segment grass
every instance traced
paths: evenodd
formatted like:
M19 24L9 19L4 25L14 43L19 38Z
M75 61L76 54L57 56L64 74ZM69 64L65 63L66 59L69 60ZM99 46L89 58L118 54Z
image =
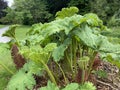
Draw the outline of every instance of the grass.
M21 40L25 38L26 37L26 33L30 28L32 26L20 26L16 28L16 32L15 33L18 40Z
M0 28L2 28L6 26L7 25L0 25Z

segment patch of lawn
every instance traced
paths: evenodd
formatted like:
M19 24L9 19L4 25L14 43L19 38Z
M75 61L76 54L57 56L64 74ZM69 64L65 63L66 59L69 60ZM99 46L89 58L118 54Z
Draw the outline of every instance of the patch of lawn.
M2 28L6 26L7 25L0 25L0 28Z
M16 28L16 33L15 31L17 39L20 40L24 39L26 36L26 32L28 32L28 30L29 30L31 26L20 26Z

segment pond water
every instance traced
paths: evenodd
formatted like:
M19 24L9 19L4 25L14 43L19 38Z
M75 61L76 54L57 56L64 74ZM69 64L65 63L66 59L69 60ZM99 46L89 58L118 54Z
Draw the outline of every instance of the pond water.
M0 28L0 44L1 42L4 43L11 41L10 40L10 38L5 36L3 37L2 35L5 31L9 29L9 26L7 26L3 28Z

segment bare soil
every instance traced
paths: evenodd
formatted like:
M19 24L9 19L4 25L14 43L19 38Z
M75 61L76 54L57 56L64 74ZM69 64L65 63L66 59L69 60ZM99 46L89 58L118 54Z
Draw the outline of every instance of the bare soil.
M99 69L101 69L105 71L106 73L107 71L107 78L99 78L97 75L96 78L96 84L97 90L120 90L120 75L119 70L116 66L109 63L110 62L105 62L103 61L101 65L100 67L99 65Z

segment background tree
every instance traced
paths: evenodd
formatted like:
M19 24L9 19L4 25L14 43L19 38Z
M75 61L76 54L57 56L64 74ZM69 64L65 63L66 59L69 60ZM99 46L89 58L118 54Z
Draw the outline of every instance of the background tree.
M13 23L16 24L16 23L18 24L22 24L29 25L35 23L41 22L45 22L48 21L51 16L51 15L47 10L47 4L46 4L47 2L43 0L14 0L14 3L11 8L5 10L7 13L6 17L4 19L8 20L8 21Z
M120 7L119 3L120 5L120 0L91 0L90 2L91 12L96 13L105 23L106 25L107 23L111 18L112 20L112 16L114 16L116 12L117 13L119 11Z
M4 17L6 14L3 10L6 8L7 8L7 2L3 0L0 0L0 18Z
M119 25L120 20L118 16L119 16L120 6L119 7L120 0L14 0L14 3L11 8L5 10L7 13L6 17L1 20L4 22L9 22L15 24L13 23L24 24L30 25L32 24L42 22L42 23L47 22L48 22L54 19L56 17L54 17L57 11L59 11L63 8L66 7L75 6L79 8L79 14L83 15L90 12L95 13L104 21L104 24L111 26L111 24L118 25Z
M48 9L50 12L50 13L54 14L58 11L59 11L63 8L69 6L67 4L71 1L69 0L46 0L48 4Z
M73 6L74 6L78 7L80 11L79 10L80 15L81 13L82 15L87 13L90 12L90 0L70 0L68 4L68 7Z

